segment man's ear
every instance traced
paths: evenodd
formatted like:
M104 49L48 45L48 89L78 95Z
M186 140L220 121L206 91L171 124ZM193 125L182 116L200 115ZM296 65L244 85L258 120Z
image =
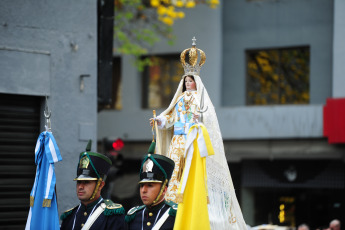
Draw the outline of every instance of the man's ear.
M100 190L105 186L105 182L103 181L102 181L99 187L99 191Z
M162 193L162 196L165 196L166 192L167 192L168 186L165 186L165 187Z

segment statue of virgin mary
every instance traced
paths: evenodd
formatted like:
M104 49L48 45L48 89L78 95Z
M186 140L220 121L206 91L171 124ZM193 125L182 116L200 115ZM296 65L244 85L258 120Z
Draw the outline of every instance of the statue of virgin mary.
M206 157L207 184L208 196L209 201L208 208L211 229L216 230L243 229L247 229L235 192L227 161L225 155L223 141L214 107L211 101L207 91L199 75L201 66L203 65L206 59L205 53L201 50L196 48L195 37L191 48L184 50L181 54L181 62L184 69L184 73L174 96L168 108L164 111L155 119L158 123L159 129L158 133L160 141L158 144L162 154L174 160L175 166L173 174L165 198L174 202L178 202L177 197L177 193L179 186L184 165L184 156L186 140L189 128L198 122L202 122L209 134L214 151L214 155ZM186 89L186 78L194 80L196 88ZM187 64L185 59L187 52L189 60ZM198 51L200 54L200 60L198 64Z

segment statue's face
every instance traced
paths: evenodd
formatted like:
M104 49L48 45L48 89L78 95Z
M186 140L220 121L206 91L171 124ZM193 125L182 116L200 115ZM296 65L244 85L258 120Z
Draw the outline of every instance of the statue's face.
M193 78L192 78L188 76L184 78L186 79L184 81L186 89L187 90L196 90L196 84Z

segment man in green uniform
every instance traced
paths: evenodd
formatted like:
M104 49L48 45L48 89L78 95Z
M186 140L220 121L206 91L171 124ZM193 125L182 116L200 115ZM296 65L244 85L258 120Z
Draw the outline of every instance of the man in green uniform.
M165 194L167 190L168 183L171 177L174 167L174 161L162 155L153 154L154 147L151 146L148 155L145 156L140 169L140 193L141 199L144 205L135 207L129 210L126 216L126 229L131 230L146 230L151 229L172 230L174 225L177 208L176 203L165 201Z
M101 191L105 184L105 180L112 163L110 159L104 155L99 153L91 152L91 142L90 140L85 152L80 153L79 161L77 171L77 177L73 180L77 181L76 186L76 190L77 196L80 201L79 205L65 212L61 216L62 223L61 226L61 230L81 230L79 229L88 230L86 229L103 230L109 229L116 230L120 230L124 229L124 217L125 211L122 205L113 203L111 200L104 200L101 195Z

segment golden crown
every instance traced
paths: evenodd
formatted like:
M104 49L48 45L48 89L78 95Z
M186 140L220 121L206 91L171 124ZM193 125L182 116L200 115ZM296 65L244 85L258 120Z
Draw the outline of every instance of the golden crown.
M197 48L196 47L196 41L195 37L193 37L192 42L192 48L185 49L181 54L180 57L181 62L184 69L185 76L186 75L199 75L201 67L205 63L206 57L205 53L201 50ZM190 63L186 63L186 55L188 51L188 55L189 59L188 62ZM198 64L198 61L198 51L200 54L200 60Z

